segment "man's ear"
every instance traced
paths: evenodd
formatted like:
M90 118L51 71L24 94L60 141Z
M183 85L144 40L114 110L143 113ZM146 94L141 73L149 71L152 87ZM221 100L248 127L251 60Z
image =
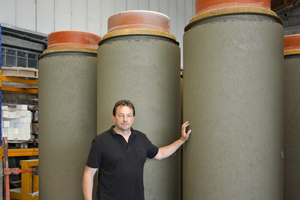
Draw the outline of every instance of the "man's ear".
M113 115L112 114L112 118L115 123L116 121L115 120L115 116Z

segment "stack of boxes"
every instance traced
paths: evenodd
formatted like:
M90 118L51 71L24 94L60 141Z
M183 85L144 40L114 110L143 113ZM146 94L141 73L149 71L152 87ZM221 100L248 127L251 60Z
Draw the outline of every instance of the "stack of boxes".
M11 108L7 106L2 106L2 137L7 137L10 141L14 140L23 141L27 141L31 139L31 128L32 116L32 112L28 110L28 106L26 105L16 105L16 107L12 108Z

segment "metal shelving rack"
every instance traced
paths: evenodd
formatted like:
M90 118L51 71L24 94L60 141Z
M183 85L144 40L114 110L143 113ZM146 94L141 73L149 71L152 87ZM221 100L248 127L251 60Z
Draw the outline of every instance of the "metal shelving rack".
M4 68L8 69L14 67L22 67L25 69L33 68L38 69L38 59L40 54L46 49L47 41L47 36L48 35L12 26L5 24L0 24L0 79L1 77L0 86L0 114L1 112L1 106L4 102L5 96L11 95L7 97L8 101L12 99L16 101L15 103L22 104L28 104L28 100L30 95L34 96L38 94L38 81L36 80L20 78L15 78L6 76L2 76ZM2 146L2 130L0 127L0 146ZM24 95L18 99L17 95L22 93ZM1 114L0 115L0 122L2 121ZM9 95L5 95L7 90ZM10 101L5 103L11 103ZM24 99L27 97L27 100Z
M29 104L30 97L37 97L38 91L38 81L35 79L27 78L20 76L16 78L2 75L4 68L8 71L10 67L33 68L38 69L38 61L39 55L47 48L47 35L45 34L35 32L28 30L15 27L5 24L0 24L0 98L0 124L3 120L1 115L2 111L1 107L3 103L9 103L14 100L16 104ZM32 197L27 193L30 189L26 187L33 181L25 177L30 177L34 169L24 169L14 168L12 169L8 167L8 157L25 156L38 156L38 148L26 149L8 149L7 140L5 140L6 145L2 144L2 125L0 128L0 160L5 156L5 162L3 171L6 180L5 189L5 199L9 199L10 195L9 184L6 183L9 182L8 174L16 174L22 172L22 189L21 193L15 192L12 193L15 199L38 199L38 196ZM34 165L38 165L38 160L36 161L32 160ZM6 147L2 150L2 145ZM3 155L3 150L5 150L5 155ZM2 183L1 185L1 194L2 192Z

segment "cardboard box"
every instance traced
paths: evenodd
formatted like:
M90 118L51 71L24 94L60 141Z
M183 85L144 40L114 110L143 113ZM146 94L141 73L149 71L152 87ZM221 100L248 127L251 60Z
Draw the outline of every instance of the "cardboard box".
M18 104L20 105L16 105L16 109L19 110L28 110L28 105L24 105Z
M28 129L30 130L31 126L31 124L29 123L15 122L13 126L13 128L18 128L19 129L23 128Z
M11 123L9 122L11 121L2 121L2 127L5 128L9 128Z
M27 110L20 110L20 116L23 117L28 117L32 118L32 112Z
M5 110L3 111L2 112L2 117L5 118L12 118L10 119L16 118L20 118L20 112L15 110L11 111L12 110L6 110L8 111Z
M8 110L8 106L1 106L1 110Z
M8 130L7 129L9 128L2 128L2 137L8 137Z

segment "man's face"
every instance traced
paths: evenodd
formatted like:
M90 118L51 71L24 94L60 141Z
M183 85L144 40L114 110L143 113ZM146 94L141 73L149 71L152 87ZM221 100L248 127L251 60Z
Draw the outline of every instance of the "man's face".
M126 131L130 130L131 127L134 121L133 110L133 109L127 106L118 106L116 110L116 116L113 115L112 118L116 125L115 128L121 131Z

